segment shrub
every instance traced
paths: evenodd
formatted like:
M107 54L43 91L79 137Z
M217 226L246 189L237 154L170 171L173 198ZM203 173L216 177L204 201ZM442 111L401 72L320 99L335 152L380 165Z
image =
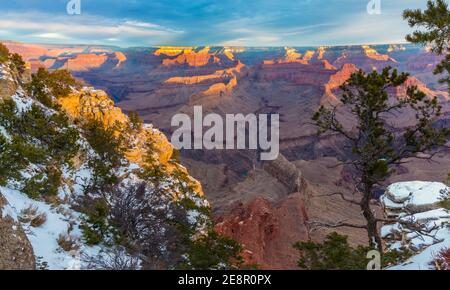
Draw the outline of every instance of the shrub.
M51 156L55 160L62 163L66 163L75 156L79 149L77 141L79 137L79 134L76 128L70 126L68 118L64 113L60 112L49 114L45 112L40 106L33 104L29 110L21 114L13 128L13 132L24 137L29 137L30 140L35 139L39 140L47 156Z
M106 236L110 233L111 227L109 226L107 216L108 218L109 209L108 205L104 199L98 199L92 202L91 208L85 208L85 216L82 223L81 227L84 239L88 245L96 245L101 243L105 241Z
M190 241L186 257L187 259L178 265L178 269L201 270L218 270L237 269L242 265L243 260L240 254L242 250L241 246L234 240L219 234L211 230L206 234L203 235L196 239Z
M367 252L371 250L370 248L360 246L355 249L351 248L347 240L347 236L342 236L334 232L327 236L323 243L316 243L311 241L305 242L297 242L294 246L300 253L300 258L298 262L300 268L312 270L361 270L366 268L369 261L366 257Z
M132 256L128 254L126 248L119 246L117 247L107 248L103 249L95 256L82 255L83 262L87 265L87 269L94 270L140 270L140 260L138 257Z
M37 199L41 197L55 197L58 193L58 189L61 184L61 178L62 174L60 170L56 167L51 166L47 166L44 170L38 173L32 177L24 181L24 185L22 191L27 194L30 198Z
M89 167L93 170L92 183L85 189L85 192L96 194L109 191L113 185L117 183L118 179L114 171L124 163L124 154L125 150L123 136L115 136L115 127L105 128L101 122L97 120L91 120L83 126L86 139L97 154L97 156L91 156L88 162Z
M58 98L67 96L72 92L72 88L76 88L80 86L80 85L71 74L68 70L57 70L49 73L49 81L48 85L54 96Z
M450 198L448 198L441 200L438 204L439 206L448 210L450 210Z
M25 63L22 58L22 56L16 53L14 53L10 55L11 64L17 71L21 76L25 71L26 67L25 68Z
M79 245L77 243L76 239L71 236L72 235L66 234L60 234L57 240L57 242L61 249L62 249L67 252L69 252L73 250L77 250L79 249Z
M0 43L0 63L4 63L8 61L9 55L9 51L8 49L4 44Z
M11 99L6 99L0 102L0 124L8 131L12 131L16 125L18 112L17 109L16 103Z
M138 132L142 130L143 122L142 118L140 117L138 113L134 111L130 111L128 114L129 121L129 125L130 129L136 132Z
M316 243L311 241L305 242L297 242L294 246L300 253L300 257L298 264L300 268L311 270L365 270L369 261L366 254L373 249L369 247L360 246L353 248L348 244L347 237L334 232L327 236L323 243ZM406 248L392 250L382 254L381 261L382 268L388 267L402 263L412 256L413 252Z
M51 94L47 87L46 79L48 78L48 72L45 70L40 68L36 74L32 74L30 83L26 84L26 88L28 95L29 95L37 100L47 107L51 108L55 106L54 102L53 102Z
M38 208L36 206L30 205L30 206L22 210L18 217L20 222L24 223L28 223L33 227L39 227L45 223L47 219L47 215L43 212L39 212Z
M430 264L435 267L436 270L450 270L450 249L446 248L444 249L443 249L435 256L434 261Z
M51 102L51 94L57 98L64 97L68 95L72 92L72 88L78 88L82 85L74 78L68 70L57 70L50 72L44 68L39 68L37 72L32 75L32 80L27 87L28 91L31 95L39 100L48 106Z
M399 249L395 249L387 252L382 256L382 263L383 267L387 267L396 265L400 264L404 262L412 256L413 256L413 252L407 248L403 247Z

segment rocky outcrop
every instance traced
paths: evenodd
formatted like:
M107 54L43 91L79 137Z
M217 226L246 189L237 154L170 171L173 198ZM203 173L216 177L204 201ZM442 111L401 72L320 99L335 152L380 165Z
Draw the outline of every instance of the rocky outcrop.
M327 47L323 46L320 46L317 50L317 56L318 54L317 59L321 60L322 59L323 59L326 52Z
M204 66L212 62L218 62L218 59L213 55L209 53L210 47L205 47L197 52L193 49L189 48L183 49L168 50L170 51L168 53L166 49L161 49L156 52L155 51L155 55L159 55L163 54L166 55L170 55L177 56L174 58L166 58L162 60L162 65L164 66L181 65L186 64L193 67L199 67ZM181 53L177 54L174 53L181 50Z
M437 97L441 97L445 99L449 99L449 97L448 92L439 91L435 91L429 88L421 81L415 77L411 76L413 77L408 77L408 79L401 86L397 87L395 92L396 96L401 97L405 97L407 92L408 88L413 86L417 87L417 89L423 92L430 98Z
M6 64L0 64L0 100L11 96L16 91L17 87L16 83L13 78L9 69L6 68Z
M306 187L306 183L303 178L300 170L296 168L296 166L290 162L280 153L276 159L272 161L264 161L263 166L264 170L274 177L288 188L288 191L292 193L297 192L304 192Z
M80 90L74 92L68 96L59 99L58 101L69 117L75 120L82 121L93 119L101 121L105 127L117 127L117 134L122 134L127 139L128 149L125 153L127 159L138 164L144 164L144 158L147 154L148 144L151 143L153 149L152 153L161 164L165 165L166 170L170 173L177 169L187 173L186 168L171 160L174 149L163 133L149 125L145 125L140 132L136 132L130 133L125 125L129 122L128 118L119 107L116 107L114 103L104 91L94 89L89 87L85 87ZM203 196L201 185L198 181L188 175L192 185L201 196Z
M347 81L354 72L359 71L355 64L344 64L341 69L334 74L330 76L329 81L325 85L325 93L321 100L321 104L334 103L338 102L336 95L335 96L334 91Z
M177 84L192 85L200 83L207 81L220 81L224 79L228 79L233 78L245 68L245 65L238 60L236 66L222 70L215 71L213 74L198 75L182 77L172 77L166 80L164 83L169 84Z
M265 61L257 73L258 80L270 82L277 81L288 82L297 85L304 85L321 86L328 80L333 71L325 68L323 64L319 63L308 64L308 62L304 60L300 60L296 61L285 62L271 61Z
M64 66L70 70L75 71L86 71L90 69L93 69L101 67L107 60L108 56L104 54L96 55L98 54L80 54L72 58L67 60L67 61L63 66L64 68Z
M100 120L107 126L113 126L115 122L124 123L128 118L123 114L121 109L114 106L114 103L104 91L88 87L82 89L73 93L68 96L59 99L59 102L69 116L75 119L76 118L87 120L92 119Z
M381 198L381 202L383 206L386 218L393 221L382 226L381 233L388 249L398 249L402 247L409 249L415 254L407 261L401 265L395 266L394 269L428 269L433 268L434 255L450 245L450 211L442 207L442 201L450 199L450 188L441 183L437 182L412 181L395 183L388 187L385 194Z
M35 269L35 259L32 247L20 223L17 219L16 215L14 211L0 192L0 270L31 270Z
M284 200L278 204L274 205L264 198L258 198L248 204L239 204L233 209L229 215L217 218L216 231L233 238L240 242L244 249L243 256L247 264L255 264L261 269L295 269L297 266L298 254L292 246L296 242L302 240L307 240L309 236L307 223L308 219L303 194L298 192L289 196Z
M363 45L362 47L366 56L372 59L380 61L390 61L397 62L388 55L379 54L374 48L372 48L367 45Z

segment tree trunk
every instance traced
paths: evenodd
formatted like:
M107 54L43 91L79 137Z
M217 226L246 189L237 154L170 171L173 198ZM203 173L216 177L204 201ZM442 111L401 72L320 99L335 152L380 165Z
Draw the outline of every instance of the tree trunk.
M380 235L377 227L378 223L376 218L371 209L370 204L371 199L372 195L372 186L365 184L364 196L361 201L360 206L367 223L367 230L369 241L371 247L377 250L382 254L383 252L382 243Z

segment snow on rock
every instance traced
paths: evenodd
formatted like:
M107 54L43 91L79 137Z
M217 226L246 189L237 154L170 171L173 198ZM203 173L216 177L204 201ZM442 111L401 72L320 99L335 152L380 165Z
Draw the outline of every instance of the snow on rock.
M381 199L385 214L388 219L394 219L395 223L385 224L381 229L381 234L386 243L388 249L397 249L401 247L405 247L417 253L401 265L389 268L390 269L433 269L432 262L439 251L445 248L450 248L450 211L439 207L439 202L450 197L450 192L449 187L442 183L436 182L413 181L409 182L401 182L390 185Z
M8 80L9 81L13 81L12 75L11 74L9 70L6 65L0 64L0 79Z
M13 99L16 104L18 112L22 113L23 112L29 111L34 103L32 99L30 98L24 98L20 96L17 94L16 94L11 97Z
M448 197L450 193L449 187L442 183L436 182L412 181L408 182L401 182L392 184L386 189L386 193L382 196L381 200L385 207L388 216L397 216L405 210L411 213L416 213L431 210L437 208L440 201L447 196Z

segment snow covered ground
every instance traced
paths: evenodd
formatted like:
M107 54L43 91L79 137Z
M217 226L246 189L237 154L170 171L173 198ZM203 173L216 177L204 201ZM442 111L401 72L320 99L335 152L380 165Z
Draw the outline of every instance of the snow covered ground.
M82 253L91 256L96 255L100 249L99 247L87 247L83 242L78 242L79 250L68 252L64 251L58 244L59 235L65 235L69 234L75 240L81 241L81 232L79 226L79 214L72 210L66 205L52 206L44 202L31 199L22 192L5 187L0 187L0 191L9 203L9 209L3 212L17 218L24 211L31 206L36 209L40 213L46 214L46 221L41 225L37 227L33 227L28 223L22 223L26 234L32 245L34 253L41 267L45 264L47 269L78 269L83 266L80 257Z

